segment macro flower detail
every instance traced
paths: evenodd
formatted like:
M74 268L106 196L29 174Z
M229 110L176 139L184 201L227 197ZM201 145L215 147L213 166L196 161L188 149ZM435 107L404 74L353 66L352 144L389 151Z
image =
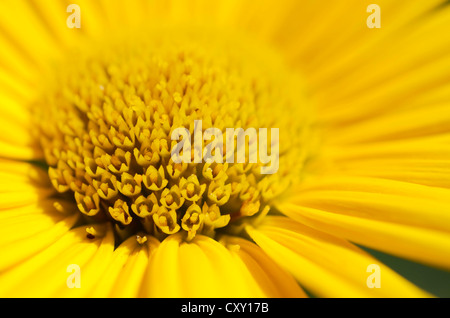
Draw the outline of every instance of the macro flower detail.
M357 0L322 3L313 0L291 1L154 1L134 0L124 3L95 0L77 0L81 24L68 23L64 2L19 0L0 2L0 203L0 296L8 297L425 297L446 295L444 284L450 268L450 127L449 38L441 36L450 32L450 6L444 0L413 0L403 6L391 0L378 0L382 23L367 23L369 3ZM444 282L431 289L376 256L389 255L433 269ZM71 268L79 269L81 284L72 283Z
M192 122L201 119L204 124L203 130L213 126L228 127L269 127L287 124L282 111L298 112L298 118L290 123L284 144L292 143L287 134L297 135L310 128L302 118L307 113L301 111L301 92L290 91L291 97L278 98L284 84L259 73L258 66L242 61L240 57L220 46L206 51L203 42L195 43L195 36L190 42L181 39L177 48L160 48L144 42L116 56L109 55L110 60L100 57L88 57L58 81L54 95L47 95L45 104L54 105L50 110L36 104L40 140L49 166L49 176L56 190L62 193L72 192L81 212L89 217L95 216L94 223L100 218L111 221L120 227L130 227L129 234L143 232L150 228L169 235L179 231L186 232L186 240L191 241L197 233L202 233L204 215L201 208L204 203L219 207L221 215L230 215L229 222L256 215L262 208L259 188L269 177L256 172L262 163L219 163L213 162L175 163L170 156L172 131L182 126L190 130L195 139ZM154 201L150 212L136 208L151 196ZM297 150L292 147L279 159L284 163L284 157L294 156ZM292 166L300 166L306 158L286 163ZM244 187L238 188L234 184L234 192L231 198L233 177ZM215 238L212 226L206 226L208 235ZM228 39L234 46L245 45L233 39ZM90 79L86 82L75 80L74 76ZM222 157L229 157L230 153L223 149ZM269 110L278 115L264 116ZM214 141L204 141L204 148ZM142 225L149 222L155 222L155 226ZM285 176L289 185L293 179ZM301 146L308 147L307 140ZM225 144L225 139L217 142ZM147 234L155 235L152 230Z

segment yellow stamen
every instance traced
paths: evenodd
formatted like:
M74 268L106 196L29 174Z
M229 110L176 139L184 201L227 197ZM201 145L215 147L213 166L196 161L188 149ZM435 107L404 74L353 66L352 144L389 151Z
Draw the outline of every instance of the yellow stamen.
M217 228L225 228L229 223L256 218L296 179L307 157L308 147L309 117L300 88L301 82L273 51L244 40L224 37L199 38L167 36L153 34L148 43L137 43L133 46L112 47L91 56L81 56L64 67L47 96L34 108L40 129L41 144L49 166L48 175L56 190L73 196L81 213L87 215L87 221L110 220L115 224L114 228L129 229L130 234L145 233L161 239L182 230L188 240L199 234L214 236ZM190 149L191 162L176 163L171 157L171 150L174 144L171 135L175 128L185 127L193 137L195 120L202 120L204 130L215 127L225 133L226 128L280 128L280 145L279 172L275 175L263 175L260 168L267 162L247 162L253 154L245 150L246 163L236 162L238 149L228 154L224 138L221 150L214 149L211 155L223 155L224 163L193 162L202 157L203 149L213 141L201 140L201 147L195 146ZM143 244L148 237L137 236L138 244Z

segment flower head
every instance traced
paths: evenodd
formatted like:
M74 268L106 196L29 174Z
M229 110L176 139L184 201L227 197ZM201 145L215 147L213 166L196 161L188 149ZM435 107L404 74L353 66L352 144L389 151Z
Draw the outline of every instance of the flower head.
M10 296L247 297L303 297L309 294L328 297L414 297L431 296L362 249L370 248L436 267L450 269L450 224L449 77L449 40L441 35L450 33L450 9L442 0L410 1L404 8L393 1L378 0L383 13L381 29L366 26L367 4L358 0L332 2L325 8L318 1L196 1L154 2L135 0L120 6L113 2L78 1L83 23L70 23L60 3L14 1L0 2L0 111L0 295ZM82 288L66 278L73 265L81 269ZM184 147L173 157L173 149L189 141L190 147ZM231 144L226 132L233 128Z

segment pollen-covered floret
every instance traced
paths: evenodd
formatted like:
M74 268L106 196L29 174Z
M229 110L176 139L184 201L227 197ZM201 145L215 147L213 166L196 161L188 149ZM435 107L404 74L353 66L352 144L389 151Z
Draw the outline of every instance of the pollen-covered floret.
M41 142L49 168L48 173L52 183L57 191L73 197L87 221L111 220L118 231L128 228L130 234L145 233L160 238L182 231L190 241L196 234L212 236L231 223L249 219L268 210L273 200L289 187L293 180L298 179L309 150L307 140L309 116L303 103L301 85L285 66L278 61L275 54L237 40L222 41L223 45L217 45L215 40L165 40L161 37L153 42L137 45L132 49L112 48L95 56L80 57L68 67L68 72L59 76L53 93L36 106L36 117L39 121ZM204 130L213 126L222 130L229 128L279 128L280 169L275 175L260 174L261 163L184 163L175 163L170 156L175 142L171 139L172 130L183 126L193 134L195 120L202 120ZM203 150L193 148L191 156L197 151Z

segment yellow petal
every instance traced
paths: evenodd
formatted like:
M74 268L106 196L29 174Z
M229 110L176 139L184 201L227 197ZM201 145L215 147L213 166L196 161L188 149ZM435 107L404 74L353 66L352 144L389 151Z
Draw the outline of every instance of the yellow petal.
M0 272L10 267L23 261L49 246L66 233L76 222L79 216L75 214L66 218L65 218L48 229L42 232L36 233L36 234L10 243L2 247L0 254ZM22 231L27 231L27 228L22 227Z
M48 197L55 193L44 170L28 163L10 161L8 160L0 160L0 209L7 209L35 203Z
M189 243L182 240L181 235L176 234L165 239L151 257L148 271L143 284L142 296L155 297L262 297L267 296L262 288L263 283L256 280L262 276L253 276L250 269L240 256L230 251L220 243L206 236L198 235Z
M48 230L68 216L56 210L53 205L53 202L46 201L41 204L27 205L23 207L10 209L0 213L0 246L4 246Z
M232 254L241 259L254 279L267 296L272 298L274 297L291 298L306 297L306 295L292 276L287 272L277 265L275 261L268 256L260 247L247 240L236 237L225 237L223 242L228 248Z
M315 163L315 169L322 174L346 174L350 176L359 176L376 177L432 186L449 188L449 178L450 174L447 163L450 159L450 151L446 146L450 141L450 134L440 134L416 138L384 141L371 143L364 143L336 146L328 145L324 146L321 156Z
M417 105L416 100L436 90L436 88L447 83L445 70L449 64L448 54L450 47L450 42L439 35L450 29L448 21L450 9L442 7L438 10L432 10L441 1L411 1L407 7L388 1L381 1L380 5L383 24L380 30L367 29L363 20L353 25L343 21L348 33L336 27L346 40L338 45L327 43L327 54L316 60L317 64L311 61L315 56L311 56L306 66L312 73L311 81L322 109L319 115L327 122L342 123L377 115L384 112L391 112ZM351 14L346 16L353 21L361 16L349 10ZM365 4L360 2L356 7L360 12L365 12ZM329 29L326 35L331 37L335 34Z
M83 236L82 247L82 251L69 261L73 264L80 266L80 276L81 284L80 288L68 288L67 283L66 286L62 286L58 283L59 288L57 293L57 297L86 297L90 296L92 291L96 288L101 277L100 273L103 273L112 261L114 249L114 235L110 225L104 226L107 229L104 229L100 226L96 225L97 231L100 229L106 232L103 237L92 239L86 238L86 226L80 228L80 236ZM89 253L91 246L89 245L94 245L94 254ZM66 282L68 274L66 269ZM86 256L90 256L87 259ZM62 267L58 267L59 270ZM71 249L72 247L67 248Z
M43 157L39 142L34 134L32 114L29 108L31 100L35 94L33 87L16 80L14 87L10 85L4 85L6 80L10 82L14 80L15 75L4 73L4 78L2 79L1 67L0 70L0 110L2 114L0 118L0 158L6 158L32 160L36 160ZM20 94L15 93L20 86ZM20 96L21 94L26 96Z
M305 207L295 204L284 203L278 206L279 210L284 214L297 221L324 232L344 238L356 243L402 257L444 268L450 268L450 259L444 256L450 254L450 236L448 233L419 226L414 226L397 223L376 220L367 218L341 214Z
M182 297L181 274L180 266L182 266L180 263L178 252L180 241L179 235L171 235L161 243L152 256L149 261L149 265L144 279L142 283L142 288L141 295L147 297Z
M428 295L366 253L344 240L307 227L285 217L269 217L257 228L247 227L247 232L266 253L283 267L292 273L301 284L318 296L327 297L423 297ZM378 265L380 269L380 276L381 288L369 288L367 281L370 275L367 271L368 267L373 264Z
M307 182L295 191L301 195L292 196L288 201L303 207L362 218L415 226L450 233L450 227L450 189L439 188L391 180L334 175L330 175L311 182Z
M107 265L101 273L93 269L93 273L96 273L99 277L95 284L95 288L89 293L89 297L135 297L139 296L139 291L143 286L142 284L146 269L148 268L149 256L151 256L159 244L159 241L147 235L145 242L140 240L142 244L139 243L136 236L132 236L123 242L112 254Z
M107 231L106 236L92 239L87 238L86 226L67 231L60 237L54 240L49 246L33 256L31 255L15 266L6 271L4 271L0 277L0 293L5 297L47 297L78 296L85 295L95 284L95 280L98 276L98 270L104 267L113 249L113 234L111 230ZM69 287L68 280L71 274L70 265L75 265L79 267L81 288L78 292L68 291ZM105 226L97 226L98 232L106 231ZM93 265L98 266L93 269Z
M407 138L422 137L435 134L448 133L450 130L450 108L447 102L441 104L431 105L414 109L409 109L392 113L386 113L355 124L350 126L345 129L339 129L329 136L333 143L345 144L346 143L356 143L403 139Z
M160 243L155 238L149 237L147 241L142 245L140 245L134 236L129 239L133 240L134 248L127 257L126 262L121 270L114 286L111 291L111 297L135 297L139 296L139 292L142 287L143 278L148 267L150 256ZM110 279L109 277L105 277L105 279Z

